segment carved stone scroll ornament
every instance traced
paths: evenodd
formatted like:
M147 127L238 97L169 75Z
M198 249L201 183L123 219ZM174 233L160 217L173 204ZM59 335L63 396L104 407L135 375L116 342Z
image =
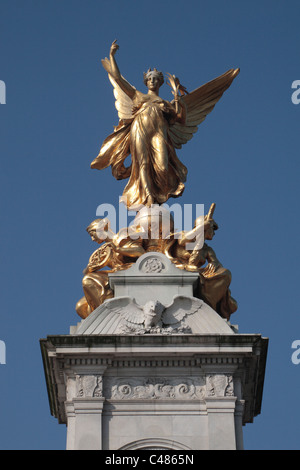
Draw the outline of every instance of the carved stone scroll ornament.
M182 382L172 378L168 379L154 378L142 378L138 380L134 379L126 381L119 381L115 384L108 385L106 392L108 398L122 400L131 399L170 399L174 400L179 399L204 399L205 395L205 386L202 379L187 379Z

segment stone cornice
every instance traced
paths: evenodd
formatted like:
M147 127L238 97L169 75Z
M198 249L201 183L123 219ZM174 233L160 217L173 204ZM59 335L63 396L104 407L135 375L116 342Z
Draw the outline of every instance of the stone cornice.
M75 335L52 335L40 340L51 413L62 423L66 422L65 409L66 396L63 391L67 380L78 375L89 375L109 377L114 375L114 370L120 369L124 371L129 368L134 369L137 375L150 375L155 370L164 376L168 377L180 370L183 375L188 374L192 377L205 377L216 374L232 374L236 381L241 382L245 404L243 422L252 422L254 417L260 413L267 351L268 339L255 334L245 335L236 335L145 335L141 336L133 335L116 336L112 335L91 336Z

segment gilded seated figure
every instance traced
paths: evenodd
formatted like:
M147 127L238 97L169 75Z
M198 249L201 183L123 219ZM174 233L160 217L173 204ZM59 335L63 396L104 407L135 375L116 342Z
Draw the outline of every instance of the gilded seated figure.
M229 287L231 282L231 274L229 270L223 267L212 248L206 244L204 240L212 240L218 227L213 218L215 203L205 217L200 217L195 221L194 228L190 231L183 231L179 233L174 233L174 223L172 217L160 206L149 208L145 207L136 217L132 226L122 229L116 234L111 230L108 219L97 219L90 224L87 230L93 240L102 245L91 256L84 272L82 283L85 296L76 303L76 311L81 318L85 318L107 299L112 298L114 294L109 285L109 273L127 269L143 254L150 251L163 252L178 268L199 273L199 282L198 291L195 295L203 300L225 319L229 320L232 313L237 310L237 303L231 296Z
M181 232L179 238L173 238L165 254L180 268L186 270L199 272L200 277L199 282L199 291L197 296L203 300L225 319L229 320L232 313L237 310L237 302L231 297L231 293L229 288L231 281L231 273L228 269L224 268L218 259L214 250L204 242L207 240L212 240L218 227L217 223L213 220L213 214L215 207L213 203L207 216L196 219L193 229L189 232ZM186 248L188 243L195 243L195 248L190 250ZM196 238L202 231L203 235L202 241Z
M76 311L81 318L85 318L105 300L113 297L113 292L110 288L109 284L108 273L123 269L130 267L135 260L145 252L139 239L135 240L130 237L130 230L125 229L116 234L110 229L110 222L106 219L96 219L87 227L87 231L90 235L93 241L101 245L91 256L87 266L84 271L84 276L82 281L82 285L85 296L80 299L76 305Z

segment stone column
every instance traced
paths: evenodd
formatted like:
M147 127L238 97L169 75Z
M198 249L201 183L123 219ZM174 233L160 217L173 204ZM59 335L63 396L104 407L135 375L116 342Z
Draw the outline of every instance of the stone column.
M102 412L105 399L103 396L103 377L104 367L96 370L93 374L89 369L87 373L75 373L69 370L67 373L67 387L66 394L68 399L65 403L65 412L67 420L67 450L102 450Z
M206 403L208 418L208 432L209 450L236 450L235 423L234 418L236 397L211 397L206 399Z
M74 447L67 450L102 450L102 413L104 401L104 398L78 398L73 400L74 414L75 418L73 428L74 436L69 440L70 444L74 443ZM68 433L71 431L69 428Z
M236 449L235 422L236 398L234 395L234 384L232 375L218 372L206 375L206 396L205 400L206 404L208 419L208 433L209 449L219 450L220 449L227 449L229 450Z
M244 448L243 435L243 418L245 401L243 400L237 400L236 404L235 415L235 420L236 440L236 449L239 450L243 450Z

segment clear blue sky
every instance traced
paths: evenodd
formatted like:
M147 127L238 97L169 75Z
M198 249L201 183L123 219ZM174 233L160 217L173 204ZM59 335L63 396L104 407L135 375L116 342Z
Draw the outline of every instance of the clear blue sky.
M239 308L232 318L242 333L259 333L270 339L261 415L244 428L245 448L250 449L299 449L299 379L300 367L291 362L291 343L300 337L299 292L299 138L300 106L291 103L292 81L299 80L300 4L295 0L263 0L257 1L223 0L151 1L0 0L0 79L6 83L7 105L0 105L1 305L0 340L6 341L7 365L0 365L0 449L65 449L66 428L50 416L39 343L39 339L51 334L66 334L79 319L75 311L75 303L82 295L82 270L95 247L84 229L95 218L97 205L104 203L117 204L125 183L113 180L110 169L101 172L90 169L90 162L97 156L101 143L118 122L111 86L99 60L108 54L111 42L117 37L120 47L117 57L122 74L138 89L144 90L142 73L150 67L178 75L188 90L192 90L233 67L241 67L240 75L189 143L177 154L189 169L186 189L180 203L217 203L215 217L220 226L213 243L220 260L232 273L232 295L238 300ZM165 86L161 94L167 99L171 98L169 87Z

